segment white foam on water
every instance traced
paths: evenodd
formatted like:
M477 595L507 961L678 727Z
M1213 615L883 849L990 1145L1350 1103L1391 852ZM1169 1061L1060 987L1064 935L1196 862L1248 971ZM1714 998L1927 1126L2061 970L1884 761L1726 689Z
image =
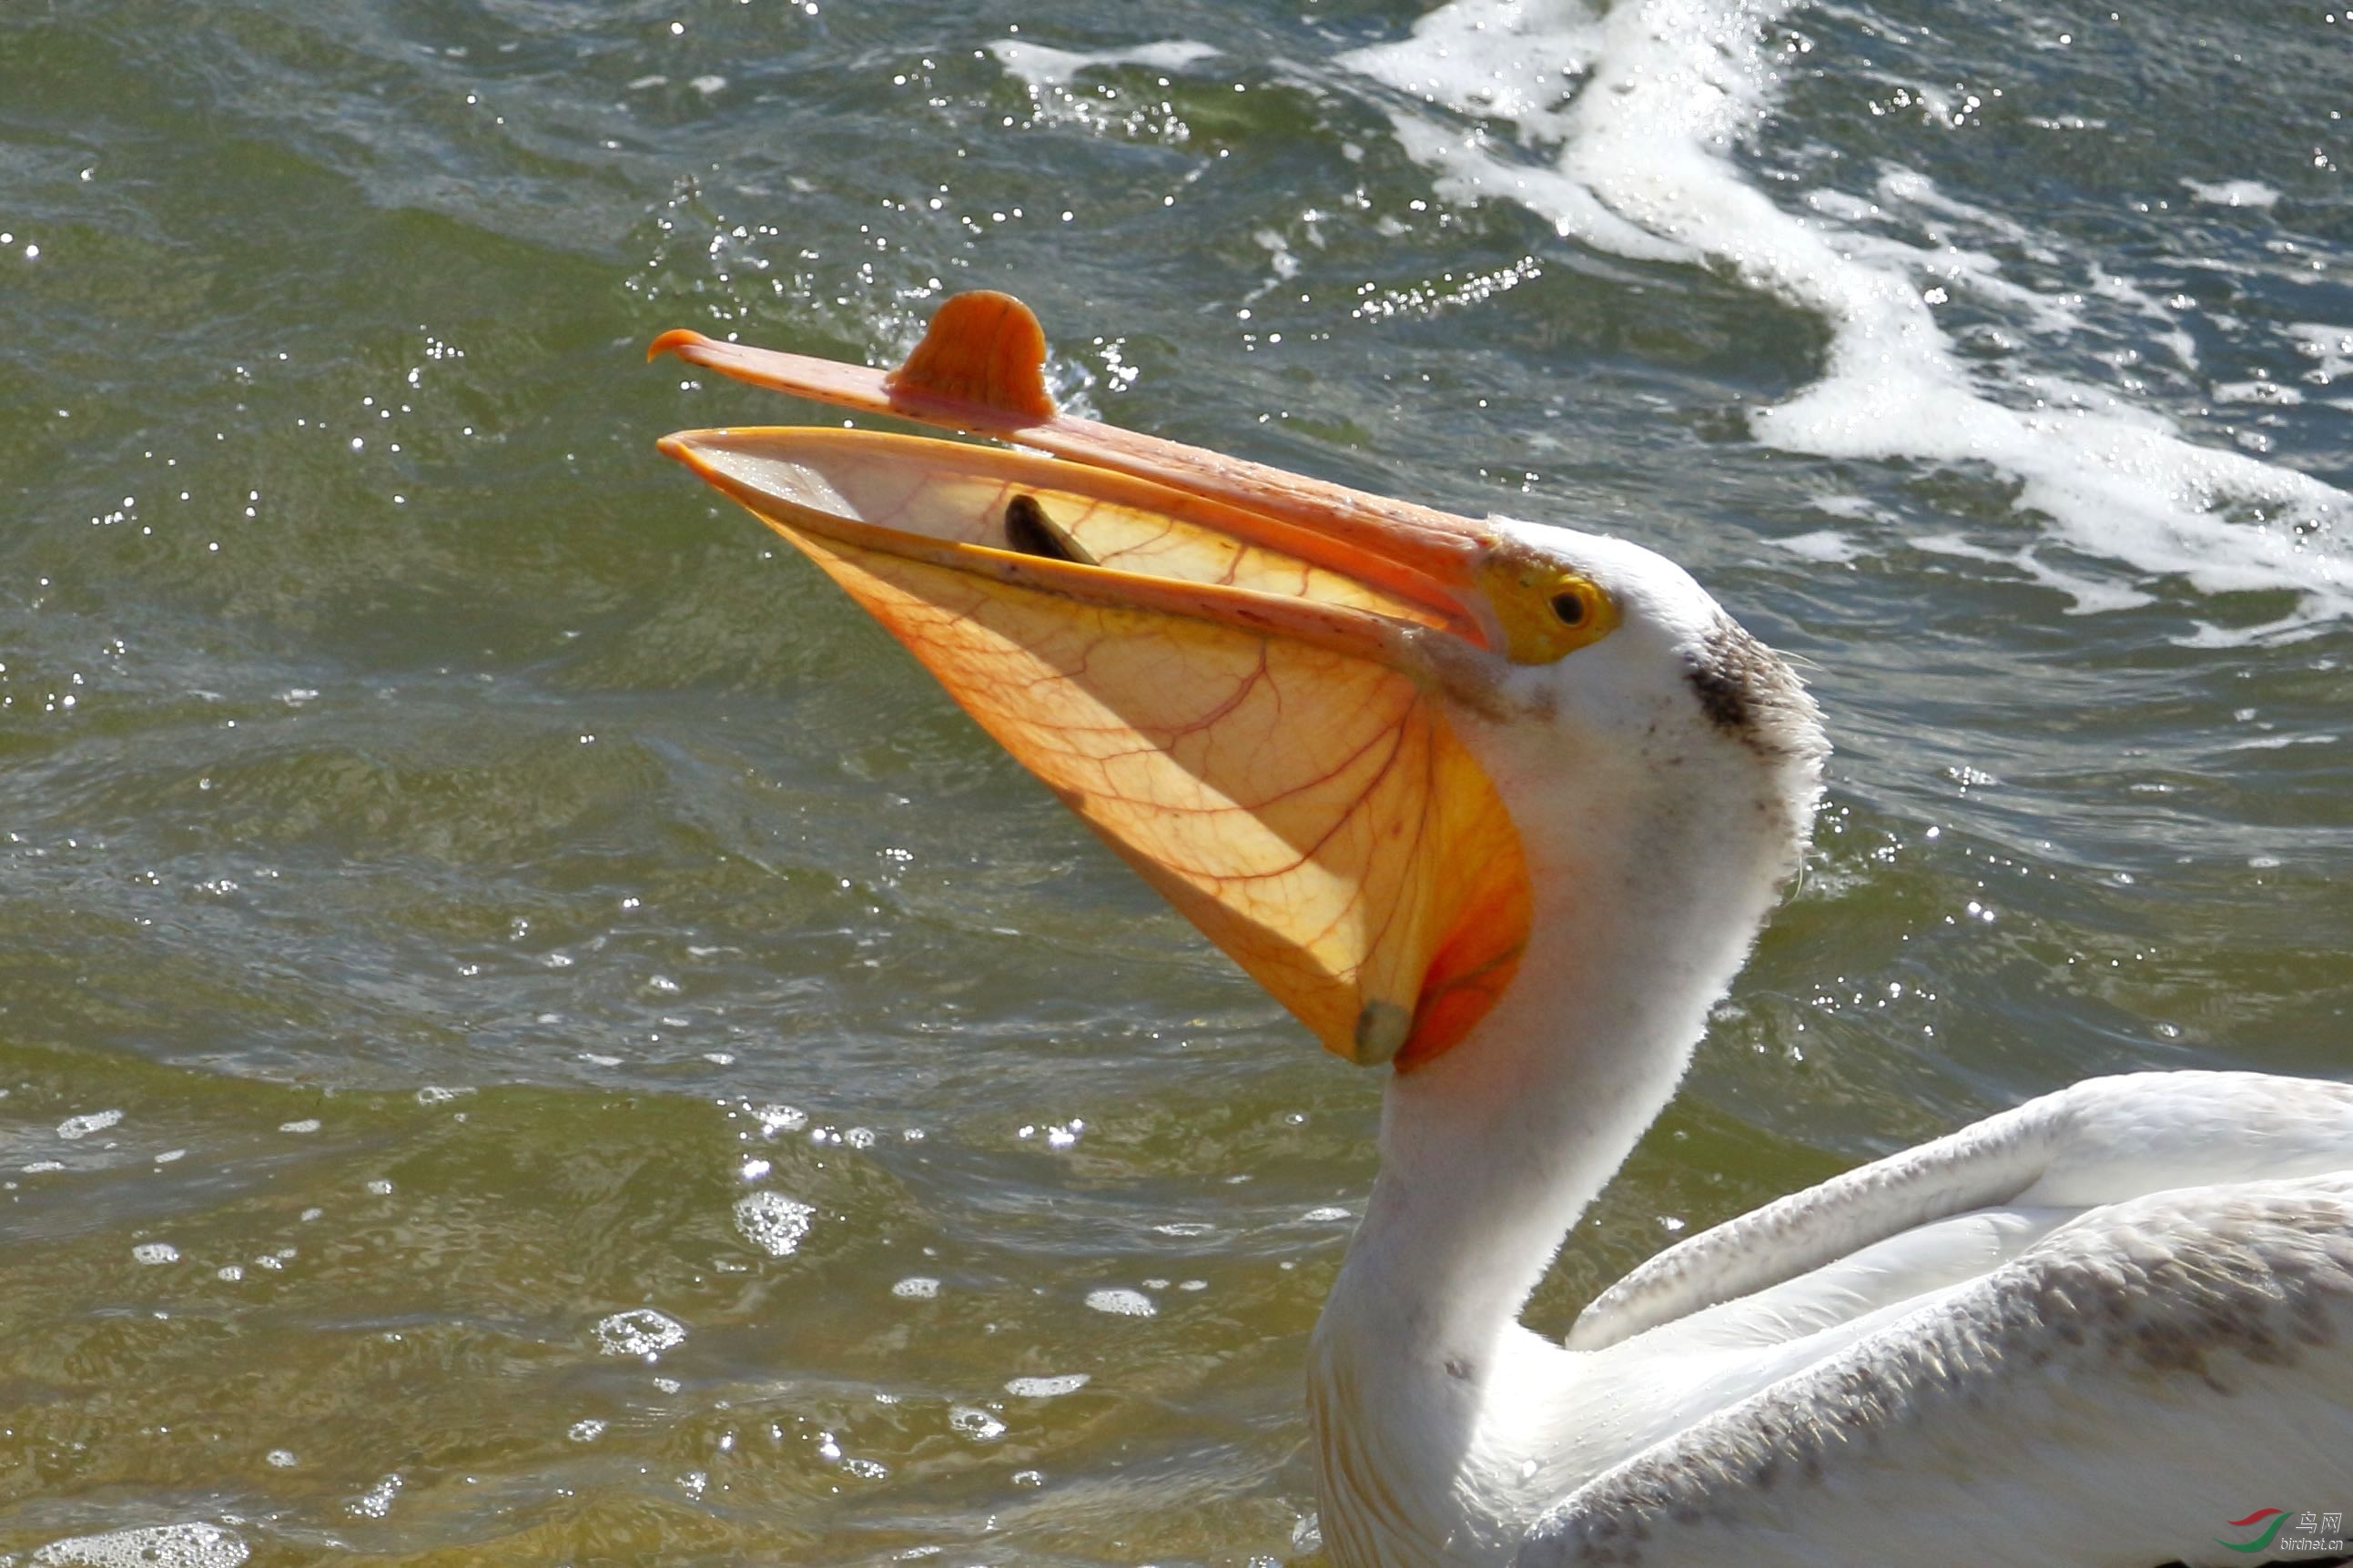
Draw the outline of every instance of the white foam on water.
M1156 1308L1151 1299L1140 1291L1124 1288L1104 1288L1089 1291L1085 1298L1085 1304L1092 1310L1116 1316L1148 1317L1155 1315Z
M1134 65L1175 72L1219 53L1214 47L1191 40L1167 39L1110 51L1084 52L1062 50L1008 37L993 39L986 47L1007 70L1035 89L1066 85L1088 67Z
M1779 75L1767 32L1796 0L1621 0L1602 14L1578 0L1454 0L1417 21L1410 39L1350 52L1339 63L1431 105L1491 122L1477 127L1408 106L1390 110L1401 143L1450 197L1518 201L1586 245L1642 260L1715 261L1749 286L1815 313L1831 331L1822 376L1790 400L1753 416L1752 435L1769 446L1820 456L1991 468L2019 481L2018 508L2042 515L2066 546L2151 575L2179 574L2206 593L2285 588L2301 595L2297 614L2247 637L2353 614L2353 576L2343 549L2308 542L2353 526L2353 497L2295 470L2184 439L2168 419L2110 391L2037 370L2014 353L1989 364L1963 360L1935 309L1958 291L1999 310L2026 335L2063 336L2079 319L2073 302L2005 278L2000 261L1955 239L1959 224L2046 255L2053 245L2015 220L1947 196L1915 172L1889 168L1871 198L1818 190L1793 211L1754 184L1731 154L1769 115ZM2089 264L2090 290L2148 318L2151 339L2189 367L2196 351L2161 300ZM2007 555L2089 612L2147 602L2147 595ZM1926 246L1872 227L1891 202ZM2234 182L2213 199L2259 202L2263 188ZM1516 129L1517 146L1498 145L1493 121Z
M2276 406L2301 405L2306 400L2301 390L2267 380L2214 383L2210 391L2215 401L2222 403L2257 404Z
M1842 564L1860 559L1865 552L1848 536L1837 530L1818 530L1803 534L1781 538L1772 542L1779 548L1805 559L1829 564Z
M2180 182L2199 202L2222 205L2269 208L2276 205L2283 194L2276 189L2249 178L2214 183L2205 183L2185 178Z
M2299 354L2315 363L2300 378L2313 385L2327 386L2353 372L2353 327L2323 323L2289 323L2284 329Z
M776 1104L755 1108L751 1110L764 1138L773 1139L781 1132L797 1131L807 1125L807 1114L801 1109L788 1105Z
M51 1542L32 1552L30 1562L38 1568L233 1568L248 1560L250 1548L234 1532L211 1523L187 1522L117 1531Z
M733 1208L735 1225L744 1238L773 1257L786 1257L795 1252L811 1227L815 1215L813 1206L773 1191L760 1191L737 1200Z
M817 1208L776 1192L752 1192L734 1203L734 1219L744 1238L771 1258L791 1258L809 1232L809 1226L817 1218Z
M56 1130L58 1137L66 1141L78 1141L93 1133L110 1129L122 1121L124 1113L121 1109L73 1115L59 1123Z
M649 1356L675 1347L687 1338L686 1327L652 1308L639 1308L611 1314L596 1323L594 1331L601 1352L612 1355Z
M2013 567L2029 580L2072 597L2071 613L2088 614L2132 608L2150 602L2150 595L2133 589L2052 566L2042 558L2032 544L2008 551L1991 549L1971 542L1957 534L1917 535L1909 542L1919 551Z
M1004 1386L1008 1393L1020 1397L1038 1398L1056 1397L1076 1392L1091 1382L1091 1374L1081 1373L1042 1376L1020 1376L1008 1380Z

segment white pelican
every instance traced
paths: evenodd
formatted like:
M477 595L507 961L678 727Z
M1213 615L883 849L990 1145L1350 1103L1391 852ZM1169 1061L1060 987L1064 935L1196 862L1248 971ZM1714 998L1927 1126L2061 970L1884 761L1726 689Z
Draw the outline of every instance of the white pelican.
M1807 839L1827 747L1813 704L1791 672L1674 564L1634 544L1556 527L1460 519L1056 414L1041 385L1042 333L1019 302L992 293L949 300L907 363L891 374L670 332L654 346L759 385L1020 443L1026 451L837 428L707 430L661 444L815 560L918 656L966 710L1339 1056L1388 1068L1377 1184L1310 1345L1309 1397L1324 1543L1335 1564L2159 1564L2298 1552L2303 1510L2353 1512L2353 1088L2240 1073L2152 1073L2087 1081L1772 1204L1664 1251L1589 1306L1562 1346L1522 1328L1517 1314L1571 1227L1662 1109Z

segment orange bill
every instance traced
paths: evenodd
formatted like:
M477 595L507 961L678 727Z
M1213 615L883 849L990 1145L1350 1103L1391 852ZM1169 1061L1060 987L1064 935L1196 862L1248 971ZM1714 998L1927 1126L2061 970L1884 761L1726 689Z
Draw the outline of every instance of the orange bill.
M1119 465L861 431L786 428L690 432L661 444L808 555L918 657L970 713L1211 939L1343 1057L1410 1068L1461 1039L1509 983L1527 935L1529 887L1516 832L1491 782L1449 721L1447 686L1489 646L1470 584L1480 558L1475 524L1416 509L1405 522L1357 511L1335 531L1308 513L1352 493L1326 486L1303 508L1293 477L1235 463L1209 484L1198 461L1157 464L1137 445ZM884 411L1037 442L1040 416L1066 445L1116 446L1128 433L1039 412L1043 339L1019 304L996 295L977 316L952 302L897 380L818 361L824 377L796 371L789 389L811 396L813 381L881 399Z

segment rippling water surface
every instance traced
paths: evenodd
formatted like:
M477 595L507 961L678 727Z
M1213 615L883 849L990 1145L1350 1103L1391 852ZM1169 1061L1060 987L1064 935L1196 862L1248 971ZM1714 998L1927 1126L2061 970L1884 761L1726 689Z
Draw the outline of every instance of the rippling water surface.
M1487 0L1061 5L554 0L28 0L0 20L0 1562L1067 1563L1285 1561L1314 1549L1299 1387L1303 1343L1369 1177L1378 1083L1324 1057L957 714L879 630L649 447L676 426L816 416L640 356L673 324L876 363L897 358L944 292L1010 288L1046 318L1059 393L1101 417L1416 499L1620 531L1679 557L1767 640L1808 660L1840 750L1814 857L1664 1119L1575 1238L1532 1316L1556 1331L1601 1283L1676 1236L1852 1163L2095 1071L2180 1065L2351 1074L2353 521L2353 211L2344 182L2353 21L2327 6L1624 0L1609 11Z

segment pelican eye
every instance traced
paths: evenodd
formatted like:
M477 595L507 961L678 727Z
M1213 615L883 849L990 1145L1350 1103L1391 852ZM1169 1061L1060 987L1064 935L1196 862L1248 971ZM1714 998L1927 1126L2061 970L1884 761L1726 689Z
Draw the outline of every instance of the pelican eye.
M1504 654L1516 664L1549 664L1607 636L1619 625L1620 614L1612 595L1586 575L1531 552L1516 556L1500 552L1479 569L1489 602L1504 635Z

